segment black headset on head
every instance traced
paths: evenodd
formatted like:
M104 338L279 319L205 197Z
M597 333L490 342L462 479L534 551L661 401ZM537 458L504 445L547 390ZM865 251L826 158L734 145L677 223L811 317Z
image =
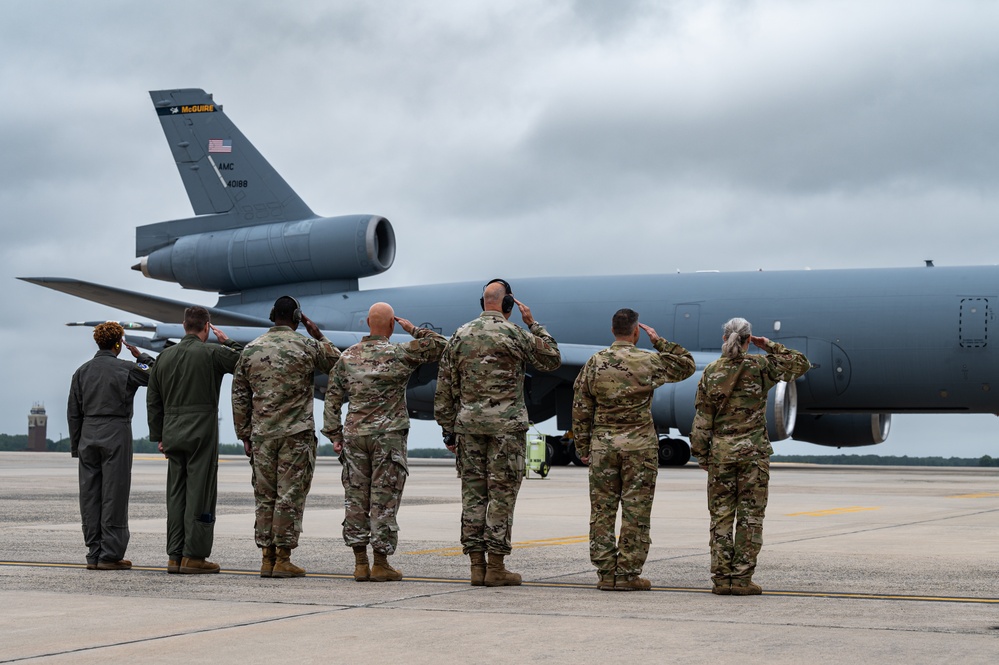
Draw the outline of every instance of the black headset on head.
M278 298L271 310L269 316L269 320L272 322L276 322L276 308L277 302L285 298L289 299L294 302L295 308L291 314L293 323L297 325L302 321L302 312L300 304L296 298L286 295Z
M511 313L515 305L515 301L511 287L508 282L500 278L496 278L489 281L483 288L483 293L488 286L494 283L501 283L505 288L506 294L503 299L501 305L502 312L505 314ZM484 297L480 297L480 307L485 311L484 301Z

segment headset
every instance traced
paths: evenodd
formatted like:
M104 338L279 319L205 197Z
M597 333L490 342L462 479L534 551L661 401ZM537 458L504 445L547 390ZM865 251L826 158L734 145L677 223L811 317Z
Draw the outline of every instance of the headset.
M302 320L302 312L300 303L297 299L291 296L282 296L275 301L275 306L270 310L269 319L271 322L275 322L276 316L276 308L277 302L285 298L289 299L294 302L295 308L291 314L293 323L297 326Z
M502 312L505 314L511 313L515 305L515 301L511 287L508 282L500 278L496 278L489 281L483 288L484 293L485 288L494 283L501 283L505 288L506 294L503 299L501 305ZM480 307L485 311L484 301L484 297L480 297Z

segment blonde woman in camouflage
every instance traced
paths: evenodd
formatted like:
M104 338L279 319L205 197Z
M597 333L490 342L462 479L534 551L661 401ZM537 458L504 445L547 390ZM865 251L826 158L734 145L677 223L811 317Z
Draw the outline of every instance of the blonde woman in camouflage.
M768 498L769 458L774 453L766 431L767 392L780 381L794 381L809 369L809 362L803 354L763 337L753 336L750 323L743 318L733 318L723 326L722 357L707 366L702 375L696 396L696 413L690 438L692 453L708 474L708 505L711 518L710 529L711 568L714 595L759 595L763 590L752 579L762 542L763 519ZM767 355L747 354L750 343L765 351Z

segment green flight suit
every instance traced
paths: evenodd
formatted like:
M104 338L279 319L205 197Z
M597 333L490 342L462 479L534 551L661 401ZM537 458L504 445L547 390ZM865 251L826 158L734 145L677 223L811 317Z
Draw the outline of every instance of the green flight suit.
M167 491L167 552L170 559L178 560L183 557L206 558L211 554L216 514L218 449L218 406L221 383L224 375L233 372L239 358L242 345L228 340L225 345L203 343L196 335L188 334L176 345L163 350L153 367L147 389L147 411L150 440L162 442L162 449L168 460Z

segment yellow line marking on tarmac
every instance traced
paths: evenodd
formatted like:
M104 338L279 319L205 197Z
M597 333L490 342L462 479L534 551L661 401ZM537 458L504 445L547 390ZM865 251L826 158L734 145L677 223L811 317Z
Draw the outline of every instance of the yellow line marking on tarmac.
M942 602L999 605L999 598L960 597L838 592L767 590L762 595L767 596L861 600ZM44 568L85 569L85 564L12 561L0 561L0 566ZM574 589L595 590L595 585L590 583L552 582L537 582L525 581L522 586L540 588ZM466 579L423 577L413 577L407 576L401 582L422 583L432 583L468 586L470 581ZM711 594L710 589L704 588L652 586L650 590L656 592L679 593ZM349 574L321 573L308 573L304 576L309 578L353 581L353 576ZM259 571L221 569L220 574L253 577L259 576ZM167 568L152 566L133 566L132 570L165 573ZM95 574L110 574L117 571L91 571ZM739 602L725 599L718 602Z
M132 460L147 461L157 461L166 462L167 458L161 455L135 455ZM219 464L237 463L241 463L245 464L248 463L248 457L246 460L234 459L229 459L219 458Z
M956 498L960 499L969 498L984 498L999 497L999 492L979 492L981 493L976 493L957 495L953 495L946 498Z
M864 507L854 506L852 507L847 507L832 509L817 511L810 511L787 514L786 516L813 516L817 517L842 514L878 510L880 507Z
M512 549L522 549L540 547L556 546L583 543L588 542L588 535L581 535L556 538L550 538L516 542L512 544ZM444 548L406 552L402 552L399 554L413 555L434 554L438 554L442 556L462 556L463 552L461 547L449 547Z

